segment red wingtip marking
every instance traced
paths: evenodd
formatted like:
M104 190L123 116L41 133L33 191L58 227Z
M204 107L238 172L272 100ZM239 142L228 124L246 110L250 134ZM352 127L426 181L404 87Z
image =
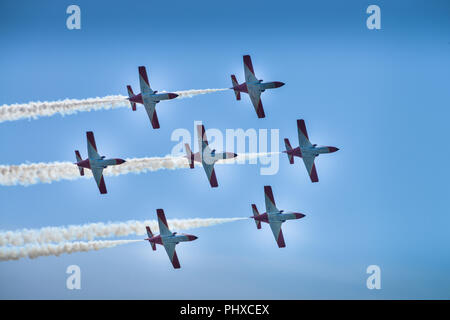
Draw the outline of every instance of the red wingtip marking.
M95 140L94 135L92 131L88 131L87 133L86 131L86 135L88 140L91 145L95 150L96 152L97 150L96 144Z
M152 119L151 124L152 122L152 127L155 129L159 129L160 127L156 111L156 109L153 113Z
M149 84L149 83L146 70L145 66L141 66L137 69L139 69L139 73L140 75L148 86Z
M197 133L199 137L202 137L200 138L204 141L207 141L206 132L204 125L197 125Z
M102 176L100 180L99 187L100 192L101 194L105 194L107 193L107 189L106 188L103 176Z
M312 182L317 182L319 181L315 165L314 163L311 170L310 177Z
M298 128L305 136L309 141L309 139L308 134L306 128L305 121L302 119L298 120L297 119L297 124Z
M265 114L262 104L261 99L260 98L258 105L257 112L258 118L265 118Z
M243 58L244 63L253 74L254 74L254 71L250 55L244 55Z
M210 181L211 187L218 187L218 184L215 172L215 171L213 168L211 175Z
M174 253L172 261L173 266L175 269L179 269L180 268L180 264L178 259L176 251L174 251Z
M160 220L166 225L167 228L168 226L168 224L165 216L164 211L163 209L157 209L157 215Z
M277 243L280 249L281 248L286 247L286 246L283 235L281 228L278 236L278 238Z
M264 191L266 195L270 200L273 204L275 207L275 203L273 195L271 186L264 186Z

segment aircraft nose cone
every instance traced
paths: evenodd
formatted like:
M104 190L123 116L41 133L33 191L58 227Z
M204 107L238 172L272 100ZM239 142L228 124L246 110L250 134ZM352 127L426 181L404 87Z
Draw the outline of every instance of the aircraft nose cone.
M281 82L275 82L276 87L275 85L276 89L277 88L281 87L285 85L285 83Z
M295 213L295 215L297 219L301 219L301 218L305 217L305 215L300 213Z
M328 147L330 151L331 152L335 152L339 150L338 148L334 147Z
M125 163L126 161L122 159L116 159L116 163L119 164Z
M198 237L193 235L189 235L187 236L190 242L191 241L198 239Z
M173 99L179 96L178 94L170 93L168 94L169 98L169 99Z
M237 157L239 155L236 153L234 153L234 157Z

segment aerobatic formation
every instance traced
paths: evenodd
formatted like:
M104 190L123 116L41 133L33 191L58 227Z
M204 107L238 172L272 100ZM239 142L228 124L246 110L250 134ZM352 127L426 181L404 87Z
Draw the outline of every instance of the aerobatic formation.
M163 209L157 209L157 223L131 221L119 224L102 224L74 226L70 229L53 227L39 230L29 230L0 232L0 261L15 260L26 257L33 258L43 256L102 249L143 240L109 240L91 241L96 237L113 237L147 233L147 239L154 251L157 244L163 246L174 269L180 268L180 264L175 248L178 243L196 240L197 236L172 232L169 225L178 229L183 229L229 222L249 218L223 218L172 220L167 221ZM110 166L118 166L124 170L108 169L105 175L131 172L152 171L161 168L175 168L188 167L194 170L195 162L201 164L211 187L215 188L219 186L214 166L219 161L239 157L235 152L217 152L209 146L204 125L197 125L198 152L194 153L189 144L185 144L185 156L179 158L156 158L134 159L107 158L99 155L93 131L86 132L87 144L87 158L83 160L79 151L75 151L76 160L75 164L67 163L58 163L11 166L0 166L0 185L32 184L37 181L48 182L63 179L75 179L77 167L80 176L85 176L85 169L89 169L101 194L107 194L103 171ZM256 77L250 55L243 55L243 64L245 81L239 84L235 75L231 75L232 87L227 89L211 89L165 92L158 93L151 88L146 68L142 66L138 67L140 93L135 94L131 86L127 85L128 98L120 95L102 98L26 104L0 107L0 121L12 121L24 118L36 118L40 116L50 116L56 113L67 114L83 111L114 108L120 106L130 106L133 111L137 111L137 104L143 104L153 129L159 129L160 125L155 106L161 101L225 90L233 90L237 100L241 100L241 93L247 93L259 119L266 117L260 95L266 90L282 87L284 82L264 82ZM297 124L299 146L293 149L287 137L284 140L289 163L294 165L294 158L299 156L302 160L312 183L319 182L314 159L321 154L337 152L339 148L328 146L318 146L310 142L304 119L298 119ZM257 229L261 229L261 222L269 224L278 247L283 249L286 245L281 226L285 221L304 218L304 213L281 211L276 206L271 186L265 185L264 190L266 212L260 214L255 204L251 204L253 214L250 218L255 221ZM154 235L150 227L158 229L160 235ZM139 161L147 161L143 168L136 168L143 165ZM77 240L90 240L84 243Z

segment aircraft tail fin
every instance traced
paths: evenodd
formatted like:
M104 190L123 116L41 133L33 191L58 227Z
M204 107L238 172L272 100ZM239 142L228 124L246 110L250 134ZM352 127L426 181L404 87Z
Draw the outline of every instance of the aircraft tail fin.
M146 229L148 237L151 238L153 237L153 234L149 226L146 226ZM151 245L153 250L155 251L156 249L156 244L153 242L149 241Z
M235 75L231 75L231 78L234 91L236 98L236 100L241 100L241 96L239 91L238 91L234 88L240 84L238 82Z
M193 169L194 167L194 155L191 150L189 146L189 144L185 144L186 154L186 156L188 160L190 168Z
M127 85L127 89L129 98L133 98L135 96L132 89L130 85ZM136 103L130 101L132 108L133 111L136 111Z
M252 208L253 214L254 217L258 217L259 215L258 209L257 208L255 204L252 204ZM261 229L261 221L259 221L255 219L255 221L257 229Z
M75 150L75 154L77 162L83 161L82 160L79 150ZM81 176L84 176L84 168L79 166L78 167L79 171Z
M286 137L284 140L286 149L290 164L294 164L294 156L290 153L288 152L293 150L289 141Z

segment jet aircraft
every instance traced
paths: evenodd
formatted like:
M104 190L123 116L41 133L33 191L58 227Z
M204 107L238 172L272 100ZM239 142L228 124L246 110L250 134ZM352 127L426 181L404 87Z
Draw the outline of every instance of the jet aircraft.
M286 150L282 152L287 154L290 164L294 164L294 156L301 157L312 182L317 182L319 181L314 161L316 157L322 154L335 152L339 150L338 148L330 146L325 146L317 147L317 144L312 144L309 140L308 134L306 129L305 122L303 119L297 120L298 137L299 141L299 147L293 149L288 139L286 138L284 139Z
M263 82L262 78L260 80L256 78L251 59L250 55L244 55L243 58L245 78L245 82L239 84L237 80L235 75L231 75L231 78L233 87L229 89L233 89L237 100L241 100L241 92L250 94L249 95L252 103L257 114L258 118L265 118L265 114L260 96L261 96L261 93L268 89L279 88L285 84L282 82Z
M218 187L218 184L214 168L215 163L219 160L225 159L229 159L237 157L236 153L225 152L221 153L217 153L215 149L211 150L208 144L207 137L205 131L205 127L202 125L197 125L197 131L199 148L200 152L194 153L193 154L188 144L185 144L186 153L186 157L188 160L190 168L193 169L194 167L194 162L201 162L211 186L212 187Z
M145 108L153 128L156 129L160 128L159 122L155 108L156 108L156 104L163 100L167 100L176 98L179 94L171 93L156 93L159 91L153 91L150 86L145 66L141 66L138 68L139 72L139 76L141 93L135 95L130 85L127 85L129 100L132 106L132 110L136 112L136 103L143 104Z
M125 162L125 160L117 158L109 159L105 159L105 156L101 156L98 154L95 140L93 132L89 131L90 132L86 132L87 140L87 144L88 158L84 160L82 159L79 151L77 149L75 152L77 162L75 163L78 167L81 176L84 176L84 169L90 169L93 175L101 194L106 194L107 192L103 176L103 170L108 166L115 165L119 165Z
M252 204L253 215L252 217L255 221L257 229L261 229L261 222L268 223L270 226L278 246L281 248L286 247L282 231L281 226L286 220L300 219L306 216L302 213L290 212L284 212L284 210L279 210L276 206L275 201L273 195L271 186L264 186L266 213L259 214L258 210L255 204Z
M160 234L156 236L153 234L149 226L146 227L148 238L144 239L149 241L154 251L156 250L156 244L163 245L172 264L175 269L180 268L180 264L175 249L176 245L180 242L192 241L199 238L193 235L185 234L179 234L179 235L175 232L172 233L169 229L168 225L163 209L157 209L158 222Z

